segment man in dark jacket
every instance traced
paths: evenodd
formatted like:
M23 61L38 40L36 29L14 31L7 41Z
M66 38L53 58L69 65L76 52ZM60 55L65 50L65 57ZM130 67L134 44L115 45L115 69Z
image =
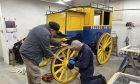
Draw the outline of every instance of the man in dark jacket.
M93 76L94 71L93 58L93 54L91 48L87 45L83 43L79 42L81 41L75 40L74 40L71 45L74 50L79 51L78 55L74 58L71 58L69 62L68 66L70 69L75 68L71 66L74 65L79 68L79 69L81 84L106 84L105 78L102 76L101 75L97 76Z
M54 22L49 22L49 24L40 25L32 29L29 33L21 47L20 50L21 55L26 66L27 76L28 80L28 84L41 84L41 75L40 70L38 66L41 61L43 56L48 56L46 57L54 58L54 54L53 53L50 49L50 45L52 45L56 46L61 45L58 42L52 39L52 36L56 35L56 34L59 30L60 27L58 23Z

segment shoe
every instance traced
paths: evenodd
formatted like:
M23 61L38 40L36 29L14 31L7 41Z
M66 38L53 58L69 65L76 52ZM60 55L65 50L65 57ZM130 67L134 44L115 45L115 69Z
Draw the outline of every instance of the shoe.
M106 78L103 76L101 77L102 81L102 84L107 84Z
M94 76L93 75L93 79L97 79L102 77L101 73L100 75Z

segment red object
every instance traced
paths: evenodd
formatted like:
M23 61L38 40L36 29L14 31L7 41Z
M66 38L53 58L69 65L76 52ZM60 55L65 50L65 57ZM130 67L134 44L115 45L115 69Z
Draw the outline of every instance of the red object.
M42 80L46 82L51 82L54 78L52 74L51 73L47 73L42 76Z

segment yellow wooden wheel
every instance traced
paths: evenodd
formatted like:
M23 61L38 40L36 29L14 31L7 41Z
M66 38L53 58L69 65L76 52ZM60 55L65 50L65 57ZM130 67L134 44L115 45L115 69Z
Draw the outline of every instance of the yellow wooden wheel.
M99 64L105 64L109 59L111 54L112 48L112 37L109 33L105 33L102 35L101 36L98 42L97 49L97 60Z
M79 73L79 69L77 67L73 67L75 68L71 70L67 67L68 62L70 57L72 57L76 55L76 51L73 51L70 46L66 46L68 47L65 47L59 50L56 54L56 56L54 60L52 61L51 70L54 77L57 81L63 84L66 83L70 82L74 79L76 78Z

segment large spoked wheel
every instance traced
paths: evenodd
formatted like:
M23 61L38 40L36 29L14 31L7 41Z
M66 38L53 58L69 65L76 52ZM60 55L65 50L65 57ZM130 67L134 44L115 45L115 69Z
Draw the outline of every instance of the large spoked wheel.
M109 33L105 33L102 35L101 36L98 42L97 49L97 60L99 64L104 64L109 60L112 50L112 37Z
M73 51L70 46L66 46L68 47L65 47L61 49L56 53L56 57L55 58L52 62L51 66L51 70L54 77L57 81L63 84L66 83L70 82L74 79L76 78L79 73L79 69L77 67L73 67L75 68L71 70L67 67L68 62L70 57L72 57L76 55L76 51Z

